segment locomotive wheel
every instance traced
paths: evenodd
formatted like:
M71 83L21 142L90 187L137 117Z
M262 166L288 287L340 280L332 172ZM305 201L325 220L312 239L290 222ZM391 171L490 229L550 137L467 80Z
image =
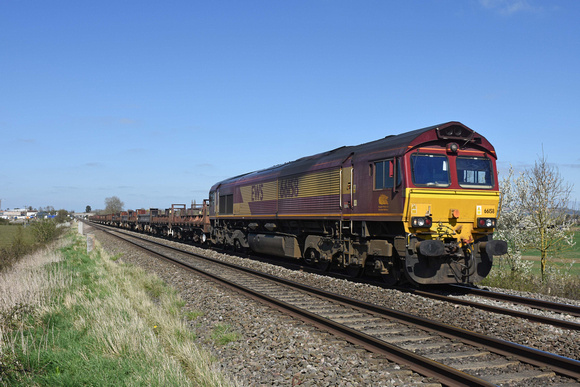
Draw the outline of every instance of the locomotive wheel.
M349 277L356 278L360 277L363 271L363 267L360 265L350 265L346 267L347 274Z
M400 276L398 271L394 271L387 274L381 274L381 277L383 281L386 285L390 287L394 286L398 283Z
M385 262L385 268L387 271L387 273L381 273L381 277L383 281L386 285L390 287L394 286L399 282L400 278L400 271L392 261L388 261L390 262Z
M320 256L318 252L314 249L311 248L306 251L305 258L304 258L307 264L321 271L326 271L329 269L330 265L330 261L324 261L320 259Z
M234 252L239 253L245 253L245 249L242 247L241 242L237 239L235 239L233 249L234 247Z
M321 271L328 271L328 270L330 267L331 262L329 261L318 261L316 264L316 268Z
M315 264L318 260L318 254L316 250L312 249L308 249L305 253L304 258L305 262L310 266L315 266Z

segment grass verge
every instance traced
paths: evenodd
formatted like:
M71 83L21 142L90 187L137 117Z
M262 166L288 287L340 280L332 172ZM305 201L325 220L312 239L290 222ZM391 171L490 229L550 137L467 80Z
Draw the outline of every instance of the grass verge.
M567 298L571 299L580 300L580 277L577 272L577 264L573 261L566 263L559 263L549 262L545 276L543 280L535 261L522 259L522 270L516 271L512 271L508 265L502 264L500 260L495 262L493 268L489 275L479 284L483 286L489 286L543 294Z
M116 263L99 248L87 255L85 242L81 237L69 234L55 251L44 250L25 257L0 274L0 385L137 385L160 386L172 385L225 386L234 384L221 374L208 354L198 349L194 342L195 337L185 324L180 314L184 303L172 288L167 287L162 281L138 268Z

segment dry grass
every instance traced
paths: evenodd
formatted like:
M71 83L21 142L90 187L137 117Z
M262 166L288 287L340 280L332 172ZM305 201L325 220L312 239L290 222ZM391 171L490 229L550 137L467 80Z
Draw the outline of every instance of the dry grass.
M25 305L31 308L46 308L50 300L58 299L61 289L71 285L71 275L65 271L56 267L52 269L48 268L49 264L62 261L62 256L54 251L66 242L60 241L51 246L27 256L17 262L10 268L0 273L0 315L5 317Z
M173 290L164 286L161 280L136 267L120 265L112 261L109 256L103 253L102 260L106 276L97 283L109 296L96 302L84 292L77 292L75 302L85 310L86 320L78 322L80 329L90 329L92 333L99 341L110 356L126 356L132 353L140 353L144 358L155 359L166 372L181 371L196 385L226 386L231 384L221 374L214 364L209 354L199 350L194 343L195 338L179 315L183 302ZM158 376L151 376L158 381ZM160 354L165 355L160 359Z
M63 245L64 241L58 241L48 247L25 256L10 267L0 273L0 369L3 373L16 370L20 371L24 366L16 357L17 347L21 348L26 353L31 353L30 348L37 352L47 349L49 338L49 331L44 337L37 341L32 341L27 338L23 334L28 317L42 310L48 310L51 303L57 302L62 291L72 282L70 273L50 264L62 261L62 256L54 251ZM0 382L2 382L2 376L0 372Z
M195 338L180 315L184 303L173 290L167 287L157 278L137 268L116 263L98 247L87 257L85 241L78 237L61 240L60 244L25 257L8 270L0 274L0 385L16 382L22 384L110 384L112 380L127 385L156 385L230 386L236 384L223 376L208 353L201 351L194 342ZM120 380L102 377L111 371L111 363L123 370L114 370L125 379ZM60 247L61 254L53 250ZM57 364L68 364L66 368Z

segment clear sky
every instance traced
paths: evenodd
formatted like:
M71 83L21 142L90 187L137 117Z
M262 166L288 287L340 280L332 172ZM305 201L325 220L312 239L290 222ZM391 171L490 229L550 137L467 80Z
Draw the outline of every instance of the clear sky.
M212 184L222 179L346 145L356 145L390 135L450 121L459 121L484 135L497 149L500 172L505 173L510 164L520 170L532 166L542 152L574 188L573 198L580 202L580 0L378 0L148 1L114 0L84 1L0 0L0 195L2 209L29 206L84 211L85 207L104 208L105 197L118 196L128 208L170 207L172 203L202 202Z

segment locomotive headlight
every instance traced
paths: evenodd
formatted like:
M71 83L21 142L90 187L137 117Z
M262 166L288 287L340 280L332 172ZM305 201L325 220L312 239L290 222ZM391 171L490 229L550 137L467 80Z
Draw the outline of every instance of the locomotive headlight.
M429 217L413 217L411 220L411 226L415 228L430 228L432 224L432 219Z
M447 144L446 149L447 152L452 153L457 153L459 148L459 145L456 143L455 142Z
M496 219L494 218L478 218L477 221L478 228L494 228L496 224Z

